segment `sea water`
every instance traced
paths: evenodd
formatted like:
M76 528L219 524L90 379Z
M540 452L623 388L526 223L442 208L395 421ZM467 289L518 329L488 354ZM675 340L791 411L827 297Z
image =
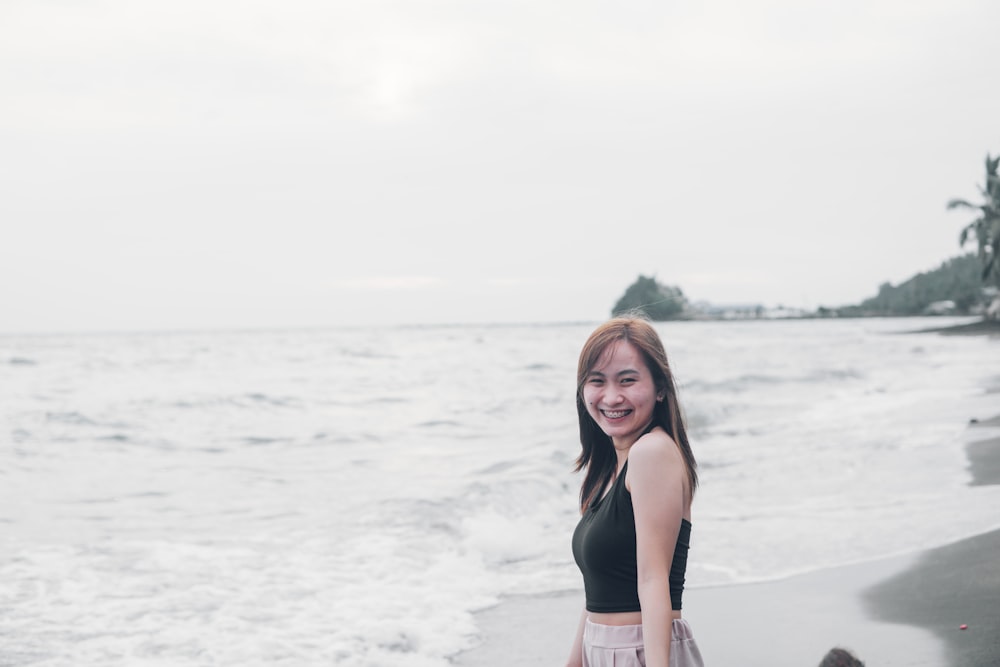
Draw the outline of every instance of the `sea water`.
M574 401L576 356L594 324L353 328L331 330L0 336L0 665L277 665L442 666L477 639L474 613L508 594L578 590L581 584L570 551L580 477L571 472L579 449ZM904 333L951 320L860 319L658 323L671 358L700 470L688 579L690 587L753 581L939 545L997 527L1000 486L971 486L964 446L972 438L997 434L967 422L1000 414L1000 344L986 338Z

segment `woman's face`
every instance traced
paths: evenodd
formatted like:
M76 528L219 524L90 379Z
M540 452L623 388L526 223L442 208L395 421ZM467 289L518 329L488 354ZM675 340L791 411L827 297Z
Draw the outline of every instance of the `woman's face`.
M590 416L607 435L611 437L616 448L627 448L636 441L651 422L657 399L657 390L652 376L639 350L627 341L618 341L607 348L599 358L597 363L588 373L584 381L583 398Z

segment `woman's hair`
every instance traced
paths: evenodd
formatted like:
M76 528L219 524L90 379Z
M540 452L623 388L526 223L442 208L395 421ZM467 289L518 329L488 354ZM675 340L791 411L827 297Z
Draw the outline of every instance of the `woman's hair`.
M599 490L605 487L615 473L617 461L611 438L605 434L589 414L583 395L584 386L589 374L609 347L621 341L629 342L640 352L653 378L657 393L664 394L664 399L655 403L652 423L663 428L679 446L685 462L692 495L697 485L697 465L689 444L673 378L662 341L648 320L635 316L624 316L612 319L599 326L591 335L582 348L578 363L577 390L576 398L582 450L576 462L575 471L586 470L580 493L581 508L585 510Z

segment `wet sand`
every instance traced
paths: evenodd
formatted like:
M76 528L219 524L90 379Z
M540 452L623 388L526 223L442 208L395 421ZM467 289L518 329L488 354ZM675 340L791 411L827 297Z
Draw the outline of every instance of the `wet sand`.
M941 639L946 647L944 664L956 667L994 667L1000 663L1000 530L925 552L913 566L871 588L864 595L870 614L879 620L907 624L927 629Z
M708 667L731 666L755 667L816 666L831 647L847 647L870 666L911 665L934 667L946 664L944 645L931 631L894 621L873 620L866 612L863 594L868 587L907 571L918 560L914 555L814 572L778 581L687 590L684 614L692 627ZM464 667L536 666L565 664L583 601L579 591L560 595L514 597L479 615L478 622L484 633L484 644L456 657L455 664Z
M685 594L685 617L691 623L708 666L816 666L828 649L838 646L851 650L869 666L923 666L986 667L1000 663L1000 539L1000 530L925 552L835 568L764 583L690 589ZM478 623L484 633L481 646L455 657L454 664L464 667L564 665L584 600L580 591L552 595L512 597L478 615Z
M945 327L921 329L913 333L938 333L944 335L956 335L960 336L973 335L982 335L994 337L1000 337L1000 320L987 320L983 319L968 323Z

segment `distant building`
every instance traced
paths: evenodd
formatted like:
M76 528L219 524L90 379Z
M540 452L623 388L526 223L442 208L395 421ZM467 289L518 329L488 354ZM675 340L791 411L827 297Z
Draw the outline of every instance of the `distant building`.
M763 317L767 319L794 319L814 316L813 313L800 308L793 308L780 305L774 308L770 308L765 310Z
M924 310L922 314L929 315L947 315L954 314L957 309L956 303L952 300L942 300L930 303Z
M775 319L788 319L810 317L814 314L802 309L780 306L768 308L760 304L713 304L705 301L701 301L691 304L689 311L695 319L730 320Z
M691 305L691 308L698 317L705 319L720 319L729 320L758 319L764 317L765 309L762 305L756 304L739 304L717 305L702 301Z

